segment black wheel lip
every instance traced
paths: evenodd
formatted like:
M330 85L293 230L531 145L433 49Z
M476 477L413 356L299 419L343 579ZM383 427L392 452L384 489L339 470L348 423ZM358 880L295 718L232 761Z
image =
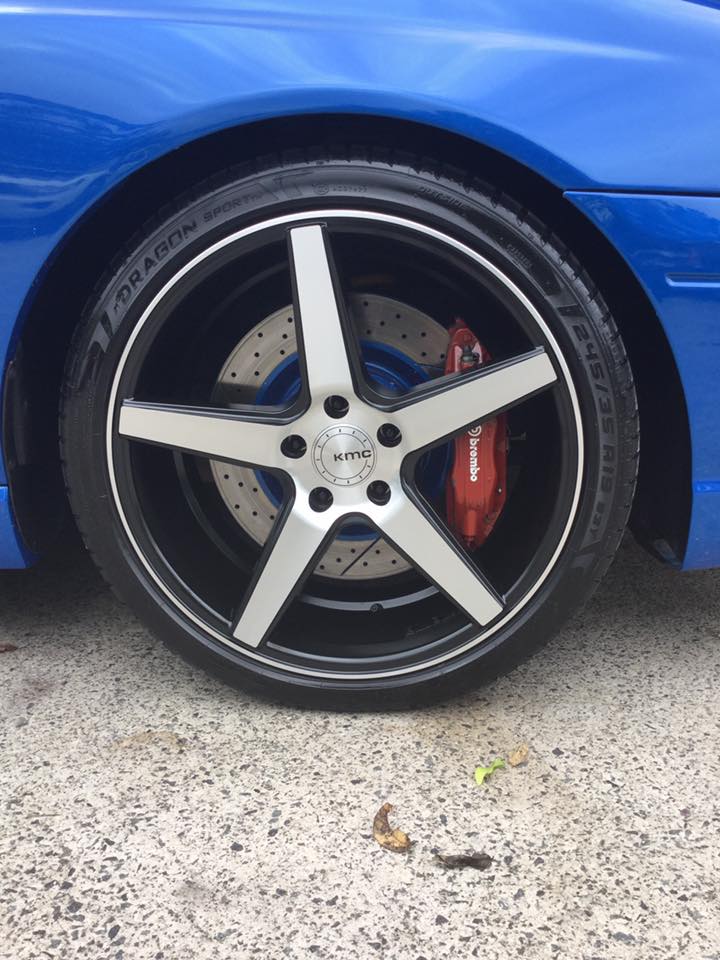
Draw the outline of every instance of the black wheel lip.
M264 663L273 669L317 678L367 680L398 677L458 659L483 640L488 640L510 620L514 618L538 591L554 569L570 534L577 511L582 487L584 439L582 419L577 393L571 375L555 337L536 308L511 277L485 257L461 241L437 228L409 218L370 209L332 208L298 212L257 222L232 233L211 245L193 258L168 280L142 313L124 347L111 387L107 421L106 444L109 477L115 506L128 539L143 568L183 615L225 647L229 647L244 656ZM575 416L578 444L578 470L572 506L556 550L543 572L523 598L493 624L477 633L467 643L434 660L426 660L397 669L381 670L365 675L357 671L307 671L262 655L222 634L194 614L168 587L144 555L127 523L114 471L113 446L117 413L117 391L125 364L144 325L161 302L179 282L204 261L226 248L254 234L295 224L327 221L336 222L362 221L367 226L370 221L392 224L395 228L418 232L448 246L465 255L497 280L523 305L552 347L550 355L563 372L562 380L570 395Z

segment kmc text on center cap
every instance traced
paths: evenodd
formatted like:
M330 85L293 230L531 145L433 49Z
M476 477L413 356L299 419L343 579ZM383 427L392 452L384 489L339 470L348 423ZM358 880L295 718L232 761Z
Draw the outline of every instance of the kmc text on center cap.
M328 482L340 486L348 486L359 483L367 479L373 471L376 460L375 446L366 432L352 425L343 424L326 429L315 441L312 452L313 462L320 475Z

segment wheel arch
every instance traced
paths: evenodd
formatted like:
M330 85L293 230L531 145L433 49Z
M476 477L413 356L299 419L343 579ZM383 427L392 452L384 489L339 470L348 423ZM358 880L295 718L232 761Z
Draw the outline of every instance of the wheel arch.
M60 243L34 291L5 381L3 411L3 445L14 512L22 536L30 548L40 553L55 533L67 512L57 444L57 417L64 362L80 312L110 261L154 213L195 183L233 164L286 150L306 150L317 144L350 143L364 147L378 158L392 159L394 153L409 150L460 170L467 170L517 199L548 224L585 266L613 312L628 350L639 393L642 451L639 485L631 523L643 541L667 560L680 559L685 551L691 510L690 437L683 388L669 343L649 299L627 263L607 239L550 181L510 157L464 136L417 122L364 115L324 114L278 118L229 128L193 141L136 170L96 203ZM670 445L676 453L670 472L664 454Z

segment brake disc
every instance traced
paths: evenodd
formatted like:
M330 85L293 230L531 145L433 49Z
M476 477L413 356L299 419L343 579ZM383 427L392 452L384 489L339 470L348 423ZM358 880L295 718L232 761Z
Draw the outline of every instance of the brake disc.
M424 313L392 299L374 294L354 294L349 297L348 309L360 340L373 342L397 351L418 366L426 369L429 377L443 372L448 336L446 329ZM297 349L292 307L288 306L269 315L243 337L230 353L217 379L215 395L230 403L254 403L266 379L297 353ZM263 476L251 468L211 461L212 475L223 500L234 519L257 544L265 544L276 517L277 497ZM411 569L406 560L380 536L344 532L335 539L313 571L323 577L365 579L385 577Z

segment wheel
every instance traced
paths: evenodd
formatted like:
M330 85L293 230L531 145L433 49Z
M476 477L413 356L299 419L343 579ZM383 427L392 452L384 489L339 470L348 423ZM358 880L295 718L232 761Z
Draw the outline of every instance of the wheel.
M456 172L430 172L408 157L386 161L314 151L311 159L268 160L201 186L154 222L120 256L93 296L70 349L61 412L61 449L69 496L85 542L116 592L173 648L226 680L290 701L339 708L416 705L460 692L514 665L547 640L596 585L615 552L628 516L636 474L638 442L636 401L625 351L608 311L579 266L548 230L508 199Z

